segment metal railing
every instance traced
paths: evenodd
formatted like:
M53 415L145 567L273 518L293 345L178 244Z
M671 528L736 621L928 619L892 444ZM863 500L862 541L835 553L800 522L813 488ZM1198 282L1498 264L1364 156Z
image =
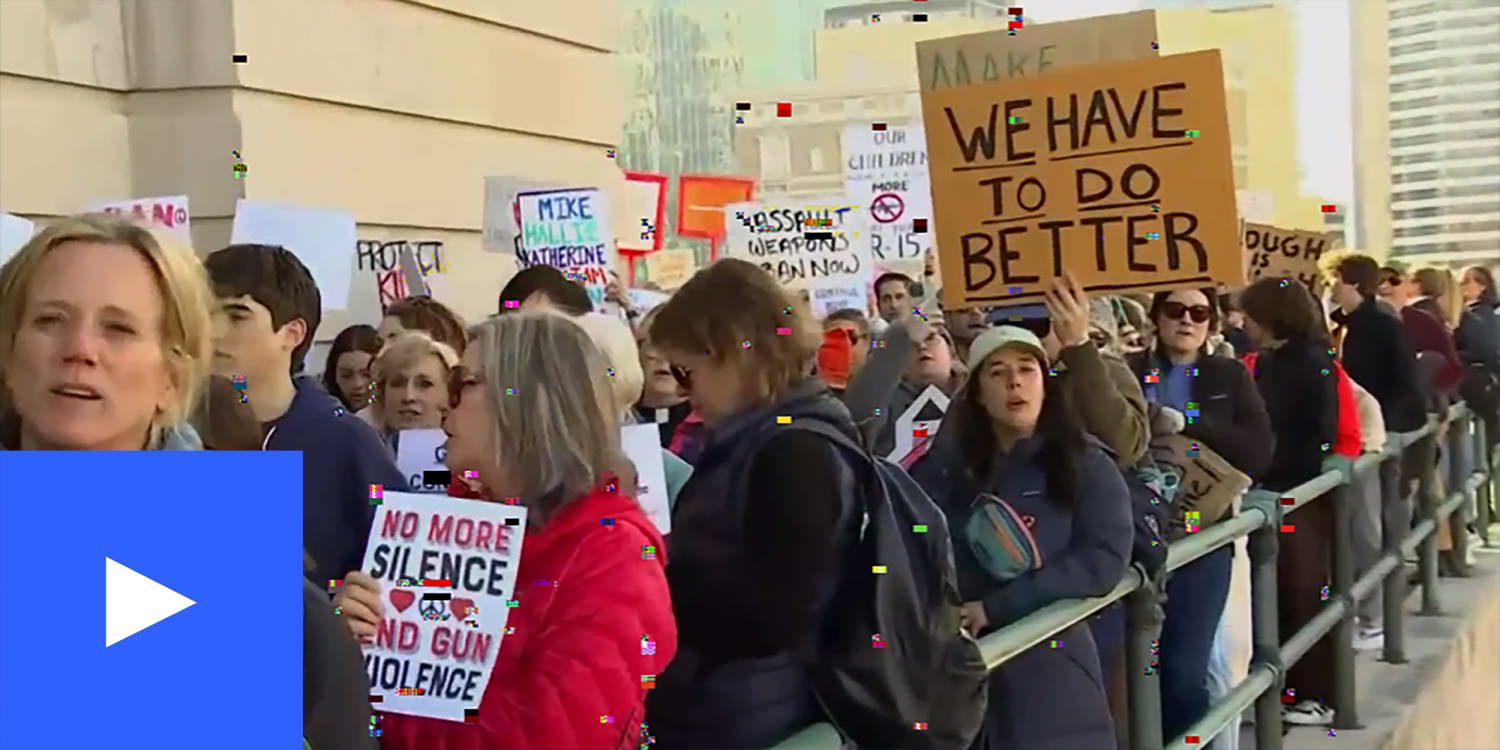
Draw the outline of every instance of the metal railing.
M1438 552L1435 532L1444 521L1451 524L1453 552L1459 575L1464 575L1469 536L1464 525L1478 498L1477 525L1486 547L1494 478L1500 463L1500 446L1487 456L1484 424L1458 402L1441 421L1434 417L1419 431L1390 434L1384 451L1359 457L1348 472L1331 470L1281 494L1260 489L1246 492L1240 513L1172 544L1166 567L1172 571L1247 535L1251 568L1252 656L1248 675L1218 700L1182 735L1164 743L1161 726L1160 691L1151 649L1161 627L1154 614L1159 592L1134 565L1118 585L1101 597L1057 601L979 639L980 650L990 671L1122 598L1127 622L1126 660L1130 746L1135 750L1187 750L1186 737L1196 736L1201 748L1253 704L1257 750L1282 750L1281 693L1285 672L1330 630L1334 631L1334 729L1359 729L1352 643L1357 603L1377 587L1383 587L1384 661L1405 664L1403 611L1407 582L1401 558L1416 551L1422 590L1420 616L1441 615L1438 593ZM1328 604L1285 643L1279 642L1277 597L1277 550L1282 516L1326 496L1333 499L1336 520ZM1372 471L1379 472L1383 555L1356 581L1351 540L1352 484ZM1448 454L1447 498L1436 497L1437 465L1428 460L1418 475L1418 505L1406 529L1400 463L1405 451L1424 440L1423 451L1443 444ZM837 750L843 743L833 726L819 722L778 744L774 750ZM1473 466L1475 456L1488 459L1484 467Z

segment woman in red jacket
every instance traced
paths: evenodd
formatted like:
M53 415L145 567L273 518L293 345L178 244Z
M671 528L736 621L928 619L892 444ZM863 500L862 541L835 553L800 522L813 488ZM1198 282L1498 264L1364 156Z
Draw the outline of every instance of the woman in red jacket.
M635 472L619 448L619 404L615 403L604 358L581 328L563 316L547 313L518 313L491 318L471 329L471 341L449 387L452 409L443 425L449 434L447 460L454 473L472 469L481 499L517 498L527 509L527 526L507 630L473 724L386 713L381 721L382 750L500 750L504 748L635 748L643 741L644 704L651 677L663 671L676 652L676 629L666 580L661 537L634 500ZM336 602L354 634L366 643L373 637L382 611L380 586L363 572L350 572Z

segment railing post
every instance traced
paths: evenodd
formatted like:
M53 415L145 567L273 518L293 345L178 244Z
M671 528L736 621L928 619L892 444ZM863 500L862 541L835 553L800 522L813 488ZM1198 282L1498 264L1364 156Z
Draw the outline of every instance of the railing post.
M1476 418L1474 434L1474 454L1477 458L1477 468L1481 468L1487 480L1478 485L1476 501L1477 505L1476 528L1484 547L1491 546L1489 527L1493 520L1491 503L1494 499L1494 468L1488 448L1489 444L1485 420Z
M1126 614L1127 640L1126 649L1127 691L1130 745L1133 750L1161 750L1164 746L1159 679L1158 648L1161 623L1157 608L1159 595L1156 582L1148 578L1142 586L1126 596Z
M1358 601L1353 600L1351 593L1354 580L1354 567L1351 532L1355 488L1346 476L1345 482L1331 491L1334 507L1335 527L1332 563L1331 601L1342 600L1346 605L1345 613L1327 637L1333 637L1334 652L1333 709L1335 713L1334 725L1335 729L1356 729L1361 727L1358 720L1356 702L1355 660L1353 642Z
M1420 615L1433 616L1442 614L1438 598L1437 525L1440 521L1437 512L1439 503L1436 497L1435 487L1437 474L1435 458L1439 426L1433 433L1423 437L1413 448L1419 450L1418 457L1421 461L1418 473L1419 478L1416 503L1420 518L1432 521L1433 529L1419 545L1419 565L1422 588Z
M1469 429L1474 420L1471 411L1466 410L1451 424L1447 438L1447 449L1449 453L1449 475L1446 480L1445 489L1450 494L1456 491L1462 493L1465 499L1447 517L1453 545L1450 554L1450 561L1453 574L1458 577L1469 577L1471 573L1467 564L1469 543L1468 539L1467 522L1472 516L1473 495L1467 491L1469 477L1472 473L1472 440Z
M1382 460L1379 469L1382 514L1382 547L1384 556L1395 556L1399 563L1403 557L1399 545L1410 529L1410 516L1405 511L1405 500L1401 483L1401 458L1396 456ZM1402 664L1407 662L1404 652L1404 604L1407 588L1407 573L1405 565L1399 564L1384 578L1382 595L1384 640L1383 655L1386 662L1393 664Z
M1258 697L1255 704L1255 750L1282 750L1283 728L1281 696L1284 690L1285 670L1280 661L1280 643L1277 590L1277 567L1278 537L1282 514L1279 501L1273 506L1271 523L1251 533L1247 544L1251 563L1252 605L1252 664L1266 664L1272 667L1276 675L1271 687Z

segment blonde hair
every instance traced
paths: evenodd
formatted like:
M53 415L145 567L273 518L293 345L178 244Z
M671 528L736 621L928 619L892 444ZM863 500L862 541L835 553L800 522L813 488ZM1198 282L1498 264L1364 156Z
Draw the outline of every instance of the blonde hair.
M385 401L386 381L390 376L418 364L430 356L436 356L442 363L446 374L459 364L460 358L453 348L446 343L433 339L428 333L420 331L408 331L396 337L383 347L371 365L373 396L370 421L384 432L386 428L382 406ZM446 381L442 385L448 387Z
M603 314L592 313L570 319L581 327L609 361L608 368L602 375L608 377L615 400L616 412L622 415L629 414L633 406L640 398L644 385L644 372L640 363L639 351L632 331L620 320Z
M125 246L136 251L149 263L157 282L163 305L160 335L163 360L176 397L153 420L153 436L162 428L178 425L186 421L198 402L209 371L212 342L210 307L213 297L204 268L190 248L129 219L103 214L68 216L39 232L0 268L0 353L0 401L10 401L7 368L27 303L29 290L44 257L63 242L83 242Z
M634 487L634 471L620 449L619 413L614 407L615 396L609 384L596 375L608 368L608 360L579 325L558 313L527 311L493 316L470 328L470 350L476 353L484 390L495 417L492 434L495 453L491 460L519 482L515 490L537 521L542 523L568 502L612 478L618 478L618 489L625 493Z
M1447 268L1429 267L1418 268L1412 275L1421 293L1433 299L1443 316L1444 323L1451 329L1456 326L1462 312L1462 302L1457 294L1452 272Z

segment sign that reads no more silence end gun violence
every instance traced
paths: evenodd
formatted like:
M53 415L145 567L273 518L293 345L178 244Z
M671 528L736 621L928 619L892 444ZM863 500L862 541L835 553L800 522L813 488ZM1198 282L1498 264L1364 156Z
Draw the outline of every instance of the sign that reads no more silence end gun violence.
M1244 283L1221 64L1217 50L1158 58L1080 66L1043 76L922 92L945 306L952 309L1040 299L1044 284L1067 268L1087 290L1150 291L1223 282L1235 288Z

